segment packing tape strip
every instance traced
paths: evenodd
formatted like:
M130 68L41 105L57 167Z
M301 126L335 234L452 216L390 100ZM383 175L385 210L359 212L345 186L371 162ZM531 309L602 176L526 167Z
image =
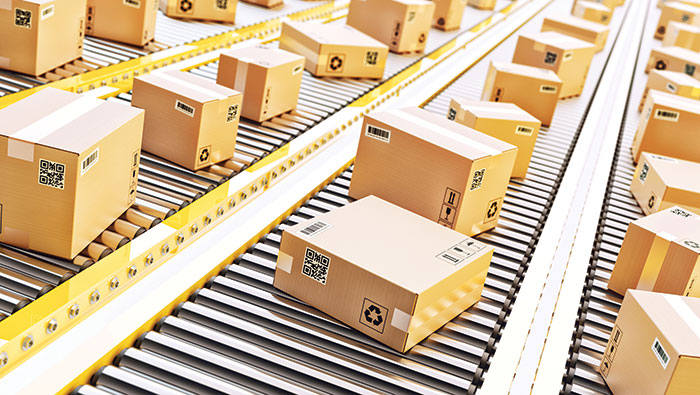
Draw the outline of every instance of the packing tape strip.
M12 6L12 0L0 0L0 9L9 10L11 10Z
M198 92L212 97L218 100L223 100L229 97L220 93L200 86L195 84L173 76L165 73L159 73L153 75L157 76L157 77L179 85Z
M6 57L1 57L0 55L0 68L8 69L10 66L10 59ZM0 0L1 1L3 0Z
M287 273L291 273L291 270L293 262L293 258L289 255L281 251L279 251L278 259L277 264L277 268L286 272Z
M243 93L245 89L247 78L248 65L253 60L244 58L238 58L237 61L236 71L234 85L234 89L239 92Z
M410 321L410 315L395 307L392 316L391 325L400 330L404 332L408 332Z
M666 300L671 306L673 309L688 326L690 330L694 333L698 341L700 341L700 318L688 305L682 296L666 294L664 296Z

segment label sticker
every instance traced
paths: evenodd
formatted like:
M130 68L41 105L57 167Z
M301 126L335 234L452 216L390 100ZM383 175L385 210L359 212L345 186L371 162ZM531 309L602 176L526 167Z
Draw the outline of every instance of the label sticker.
M575 52L568 52L564 54L562 60L563 62L568 61L572 59L573 59L574 53Z
M296 66L295 66L292 71L292 75L295 75L299 73L303 70L304 66L305 65L301 64Z
M443 203L445 203L452 206L453 207L457 208L459 205L461 197L461 193L458 192L448 187L445 192Z
M197 160L198 158L198 163L201 164L209 162L209 161L211 154L211 145L200 148L199 150Z
M191 117L194 117L195 112L195 108L178 100L176 100L175 107L176 110L185 114Z
M555 64L557 59L557 54L553 52L547 51L545 55L544 63L547 64Z
M367 66L373 66L377 65L378 59L378 55L379 55L378 51L367 51L366 53L364 65Z
M92 167L99 161L99 147L96 148L96 149L81 162L81 176L83 175Z
M54 12L55 6L52 4L41 11L41 19L42 21L49 18L54 15Z
M603 358L603 360L600 366L600 372L602 376L607 378L609 371L611 363L610 362L607 358Z
M371 125L367 125L365 135L384 142L389 143L390 139L391 132Z
M447 227L452 228L455 220L457 210L453 207L447 204L443 203L441 207L440 217L438 221Z
M298 233L302 234L309 237L312 237L318 234L331 227L331 225L321 221L317 221L305 227L298 231Z
M63 190L65 186L65 176L66 170L64 164L43 159L40 159L39 166L38 183L41 185Z
M684 218L688 218L692 216L693 216L693 214L683 209L677 207L673 209L670 212L676 215L680 216Z
M469 258L487 247L487 245L471 238L468 238L435 256L438 258L452 265L456 265Z
M485 172L485 168L478 170L474 172L470 188L470 192L471 191L481 188L483 183L483 180Z
M123 3L124 5L136 8L140 8L141 4L141 0L123 0Z
M643 184L648 176L649 166L645 161L642 166L642 168L639 175L639 179Z
M498 198L489 202L487 206L485 217L483 222L486 223L496 220L498 218L498 214L501 206L502 199Z
M24 10L19 8L15 8L14 19L14 25L25 28L30 29L32 28L32 12L28 10Z
M388 309L385 307L367 298L364 298L359 319L360 323L380 333L383 333L386 324L388 313Z
M613 362L618 348L620 344L622 336L622 332L619 327L620 326L615 325L610 337L605 353L605 357L608 362L611 363Z
M534 128L526 126L518 125L517 125L515 130L515 134L530 136L534 133Z
M677 159L659 155L653 154L649 154L649 156L655 159L673 163L678 163L678 161Z
M306 247L302 268L302 274L324 285L326 284L329 268L331 262L330 258L308 247Z
M666 87L668 91L673 92L671 93L676 93L677 89L676 86L671 83L667 83Z
M661 364L664 370L666 369L670 358L666 351L657 338L655 338L651 348L654 354L657 358Z
M687 64L685 64L684 71L684 73L692 77L694 74L696 67L695 65Z
M447 119L450 120L455 120L456 118L457 112L455 108L450 107L448 111Z
M540 88L540 92L544 93L553 94L557 92L557 88L556 86L548 85L541 85Z
M654 118L667 121L678 122L679 118L679 112L669 110L661 109L657 109L654 114Z
M221 10L226 10L228 7L228 0L216 0L215 4L215 8Z
M230 123L236 120L237 120L238 116L239 108L239 104L236 104L229 106L227 112L226 123Z

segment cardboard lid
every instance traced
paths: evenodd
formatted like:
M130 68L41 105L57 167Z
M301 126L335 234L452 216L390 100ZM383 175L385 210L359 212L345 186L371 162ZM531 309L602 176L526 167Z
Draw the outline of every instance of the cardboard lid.
M611 30L608 26L571 15L554 15L545 17L545 22L547 20L570 26L600 33Z
M672 188L676 188L700 194L700 163L699 163L643 152L642 159L647 161L660 177L665 185Z
M524 65L506 62L491 62L492 66L498 71L522 75L527 77L536 78L544 80L548 80L552 82L561 84L561 80L556 73L551 70Z
M700 114L700 101L693 99L657 90L654 89L649 91L649 95L656 106L665 106L695 114Z
M256 45L232 49L222 53L220 56L225 56L241 60L247 63L254 64L259 66L268 68L290 63L304 61L304 57L294 53L284 50L263 45Z
M314 22L306 22L284 21L283 24L295 30L299 33L306 36L320 44L350 46L373 48L379 47L389 49L385 44L354 28L345 24L329 23L326 24Z
M173 93L184 96L194 101L202 104L217 100L222 100L241 94L238 91L219 85L212 81L195 75L191 73L178 71L167 71L163 72L155 72L135 79L158 87Z
M610 8L600 3L592 1L580 0L576 2L576 6L580 5L583 7L595 9L601 11L607 12L611 12Z
M592 43L575 38L555 31L546 31L544 32L538 32L521 34L521 37L527 38L536 42L546 45L564 50L568 50L586 48L596 48Z
M114 103L53 88L48 87L5 108L0 110L0 135L15 141L41 145L73 153L80 154L100 141L120 126L142 113L143 110L117 103ZM13 148L8 143L8 152Z
M700 33L700 27L693 25L676 21L670 21L667 28L667 31L670 31L672 29L691 32L695 34L696 34Z
M659 53L689 61L700 65L700 53L698 53L688 49L674 46L669 46L665 47L656 48L652 49L652 53L656 52Z
M688 210L674 206L641 218L631 223L656 234L670 241L682 240L687 238L700 241L700 216L693 213ZM700 250L696 252L700 253Z
M665 8L673 9L694 14L696 14L700 13L700 8L698 7L674 1L675 2L667 2L663 3L662 10L667 9Z
M695 88L700 88L700 81L684 73L675 71L664 70L660 70L652 69L649 74L656 74L669 81L675 83L680 86L687 86Z
M474 115L478 118L485 118L504 119L517 121L540 122L539 120L513 103L481 101L476 101L461 99L455 99L451 99L458 104L462 109Z

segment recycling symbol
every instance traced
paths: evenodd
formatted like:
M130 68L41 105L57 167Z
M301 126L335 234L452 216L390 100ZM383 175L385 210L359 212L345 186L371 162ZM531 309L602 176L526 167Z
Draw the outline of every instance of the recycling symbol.
M655 203L655 196L653 195L651 195L648 202L648 206L650 209L653 208L653 207Z
M364 314L365 320L375 326L381 325L383 321L382 313L380 308L372 304L366 310L365 308Z
M206 148L202 150L199 157L200 162L206 162L209 158L209 150L210 149Z
M337 71L341 69L343 65L343 61L340 56L335 56L331 58L329 66L333 71Z
M419 43L421 43L421 44L425 42L427 38L425 33L421 33L418 39Z
M192 0L181 0L179 4L179 6L180 10L184 13L186 13L192 10L193 6Z
M487 215L488 218L491 218L495 216L497 212L498 208L498 203L499 202L495 201L493 202L492 202L488 210Z
M666 62L663 60L658 60L655 64L655 69L660 70L665 70L666 68Z

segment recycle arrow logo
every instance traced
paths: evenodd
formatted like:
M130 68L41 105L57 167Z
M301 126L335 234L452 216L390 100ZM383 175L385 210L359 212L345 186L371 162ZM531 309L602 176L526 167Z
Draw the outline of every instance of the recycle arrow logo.
M374 305L370 305L364 312L365 320L375 326L380 326L383 321L383 317L381 313L381 309Z
M202 162L206 162L209 158L209 149L206 148L202 150L199 157L201 163Z

